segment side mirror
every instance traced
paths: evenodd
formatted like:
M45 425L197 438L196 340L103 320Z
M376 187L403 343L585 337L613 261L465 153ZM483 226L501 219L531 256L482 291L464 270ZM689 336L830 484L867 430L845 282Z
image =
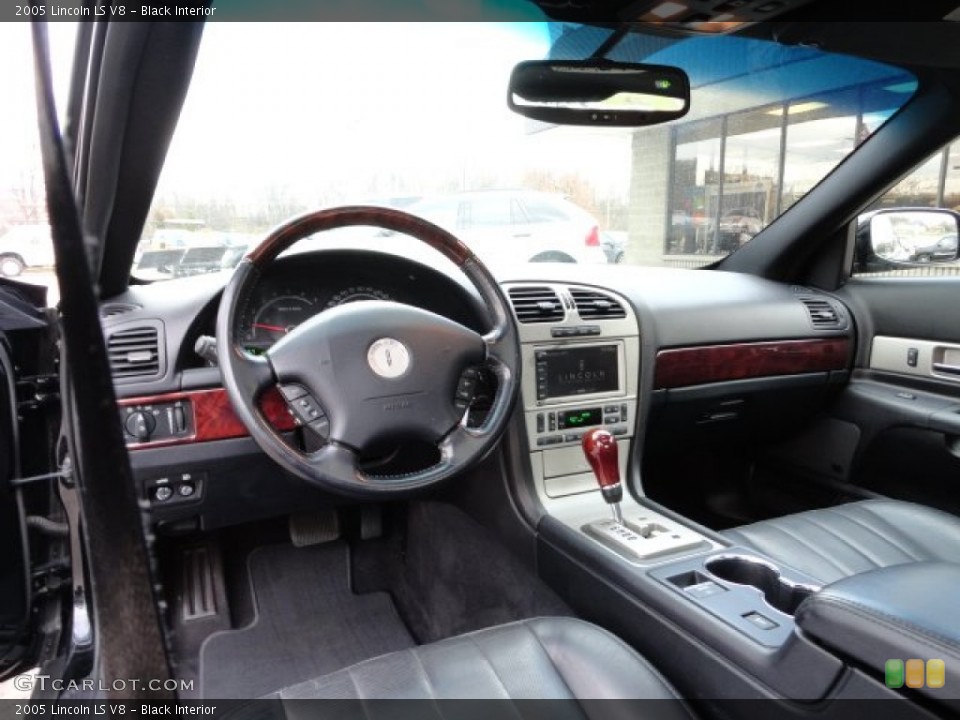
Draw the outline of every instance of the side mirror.
M960 213L945 209L915 208L894 208L867 213L859 218L857 233L857 269L862 272L876 272L906 267L914 267L956 262L960 256L958 241L960 234Z
M594 60L572 61L547 60L522 62L511 73L507 104L515 112L538 121L562 125L585 125L621 127L637 127L664 123L684 116L690 108L689 78L682 69L667 66Z

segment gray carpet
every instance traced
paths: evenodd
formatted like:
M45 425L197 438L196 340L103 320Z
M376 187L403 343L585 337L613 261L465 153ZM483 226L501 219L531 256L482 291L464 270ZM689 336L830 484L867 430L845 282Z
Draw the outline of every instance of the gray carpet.
M255 621L247 627L211 635L202 645L200 663L200 683L203 696L208 699L255 698L293 684L331 672L369 658L415 645L388 594L382 591L357 596L350 591L348 547L343 542L337 542L314 547L296 548L290 545L277 545L258 548L249 555L249 575L257 611Z

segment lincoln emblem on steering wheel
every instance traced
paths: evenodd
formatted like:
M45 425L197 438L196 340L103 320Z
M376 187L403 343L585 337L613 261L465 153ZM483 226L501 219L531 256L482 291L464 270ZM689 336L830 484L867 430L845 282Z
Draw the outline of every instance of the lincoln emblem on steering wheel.
M385 378L395 378L404 374L410 366L410 353L404 344L392 338L383 338L374 342L370 347L367 354L367 360L372 370L378 375Z

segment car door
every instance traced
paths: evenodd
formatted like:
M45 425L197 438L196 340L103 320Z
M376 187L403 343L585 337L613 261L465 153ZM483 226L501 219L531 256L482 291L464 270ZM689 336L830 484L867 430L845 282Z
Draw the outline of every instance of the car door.
M56 377L49 373L51 346L47 340L46 321L39 303L43 296L43 290L0 283L0 680L34 664L44 646L37 633L37 624L62 589L68 587L70 577L69 564L64 558L64 530L56 503L51 493L56 477L50 473L50 444L58 417ZM47 618L47 630L56 635L58 623Z
M911 257L880 264L863 239L864 215L860 218L853 274L836 294L854 313L858 334L857 362L852 379L822 422L793 447L794 460L857 495L877 494L920 503L960 515L960 310L960 264L948 253L939 258ZM901 226L897 231L917 246L918 224L925 222L931 208L944 208L934 219L927 235L938 238L955 232L960 215L950 209L960 206L960 140L928 159L869 209L883 208L884 223ZM873 245L881 256L888 240L877 238ZM955 224L942 233L941 222Z

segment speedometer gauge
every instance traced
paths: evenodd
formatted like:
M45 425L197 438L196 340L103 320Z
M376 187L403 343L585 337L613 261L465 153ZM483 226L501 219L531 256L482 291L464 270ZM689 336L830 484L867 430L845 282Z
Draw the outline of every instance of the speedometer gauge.
M299 325L314 315L317 311L316 305L305 297L289 295L276 297L264 304L256 313L248 330L246 341L253 346L268 347Z
M325 307L327 309L348 303L366 300L392 300L391 296L383 290L369 286L352 286L342 290L330 298Z

